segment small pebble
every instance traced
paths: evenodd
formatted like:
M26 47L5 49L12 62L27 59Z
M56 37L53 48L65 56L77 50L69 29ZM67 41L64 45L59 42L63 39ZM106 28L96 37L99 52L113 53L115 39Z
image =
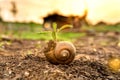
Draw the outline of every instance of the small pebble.
M27 71L25 71L24 75L27 76L29 76L30 73Z

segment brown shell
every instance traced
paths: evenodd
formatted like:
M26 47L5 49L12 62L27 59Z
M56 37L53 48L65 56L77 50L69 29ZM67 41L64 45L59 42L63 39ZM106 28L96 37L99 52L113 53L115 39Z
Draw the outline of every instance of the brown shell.
M72 43L65 41L60 41L62 42L57 42L55 48L54 49L49 51L46 53L45 54L46 57L48 61L54 64L68 64L72 62L75 56L76 50L76 49ZM64 56L62 55L65 54Z

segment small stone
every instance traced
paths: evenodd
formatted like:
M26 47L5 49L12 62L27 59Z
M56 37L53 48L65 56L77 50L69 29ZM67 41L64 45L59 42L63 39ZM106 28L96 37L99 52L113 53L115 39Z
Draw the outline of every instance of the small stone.
M120 47L120 42L118 42L117 46Z
M114 76L109 76L106 78L110 79L114 79Z
M93 51L96 52L98 50L95 48L93 48Z
M27 76L29 76L31 74L27 71L25 71L24 75Z

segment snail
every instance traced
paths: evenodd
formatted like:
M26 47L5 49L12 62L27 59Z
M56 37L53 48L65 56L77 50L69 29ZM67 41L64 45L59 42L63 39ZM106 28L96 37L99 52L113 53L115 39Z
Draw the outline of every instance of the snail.
M49 40L48 45L45 49L44 53L48 61L53 64L67 64L71 63L74 59L75 57L76 49L72 43L67 41L53 42L55 41L50 41Z

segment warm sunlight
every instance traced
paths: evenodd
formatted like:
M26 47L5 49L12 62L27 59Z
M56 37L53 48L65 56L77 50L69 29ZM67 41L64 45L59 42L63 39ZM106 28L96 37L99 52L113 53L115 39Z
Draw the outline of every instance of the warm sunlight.
M55 6L57 11L59 11L59 14L66 16L74 15L75 16L83 16L84 14L85 7L84 2L84 0L78 0L72 1L68 0L62 1L64 0L58 0L56 5Z
M1 11L0 14L3 20L6 21L14 21L23 22L27 22L34 21L32 22L42 23L43 21L43 17L44 17L50 14L57 13L64 16L72 16L70 15L77 16L83 16L85 11L86 10L87 10L87 14L86 19L90 24L94 25L100 22L106 22L108 24L112 24L119 23L120 21L120 10L119 6L120 4L120 0L34 0L24 0L26 1L18 0L13 0L11 1L15 1L16 5L17 13L15 16L10 12L12 8L11 2L10 1L12 0L0 0L0 7Z
M93 24L97 24L97 23L102 21L107 23L110 24L108 23L113 24L120 22L120 0L86 0L87 2L88 13L87 17L87 21L88 21Z

